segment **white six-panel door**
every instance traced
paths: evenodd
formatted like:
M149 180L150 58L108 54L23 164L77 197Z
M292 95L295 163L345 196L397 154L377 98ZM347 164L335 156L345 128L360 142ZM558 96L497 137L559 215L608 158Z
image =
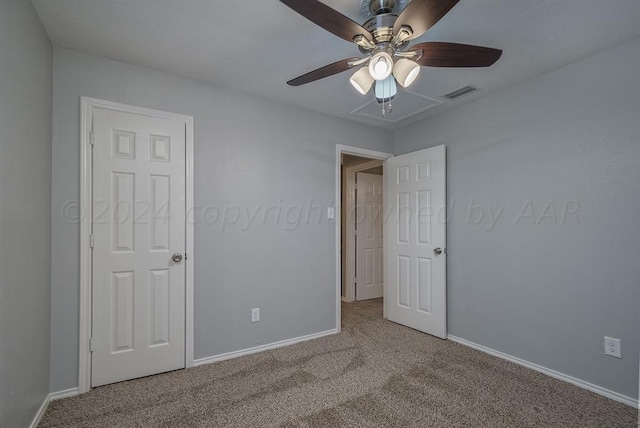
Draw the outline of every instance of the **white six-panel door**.
M357 185L356 218L356 300L365 300L383 297L383 229L382 225L383 219L383 176L357 172L356 177Z
M96 107L93 117L94 146L93 151L93 219L92 224L94 241L92 269L92 362L91 385L97 386L185 367L185 260L176 261L185 253L185 123L177 120L157 118Z
M391 158L385 162L385 214L389 215L384 224L385 256L385 303L388 320L446 339L446 199L445 146L438 146Z

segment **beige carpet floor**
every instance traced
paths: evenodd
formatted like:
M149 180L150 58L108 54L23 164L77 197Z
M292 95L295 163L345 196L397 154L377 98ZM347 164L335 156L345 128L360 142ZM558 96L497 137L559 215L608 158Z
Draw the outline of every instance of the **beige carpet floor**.
M40 427L303 427L428 427L638 427L637 410L530 370L449 341L444 341L382 319L382 301L376 300L343 305L343 333L291 346L218 363L100 387L84 395L52 402L41 423Z

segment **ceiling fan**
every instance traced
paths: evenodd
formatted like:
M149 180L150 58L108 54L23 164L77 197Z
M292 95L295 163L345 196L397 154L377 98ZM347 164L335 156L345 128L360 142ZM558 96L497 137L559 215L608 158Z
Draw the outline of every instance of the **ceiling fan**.
M279 0L284 4L314 23L341 38L356 44L364 57L343 59L307 73L287 82L291 86L300 86L353 68L362 66L350 79L351 84L362 94L367 94L375 82L375 92L377 101L383 104L384 117L384 102L390 101L397 93L396 82L405 88L412 84L418 76L421 66L438 67L488 67L495 63L502 54L501 50L486 47L444 42L424 42L409 47L410 42L423 34L435 24L457 4L459 0L411 0L399 15L394 12L399 5L406 4L406 0L361 0L365 9L367 5L373 17L361 25L321 2L317 0Z

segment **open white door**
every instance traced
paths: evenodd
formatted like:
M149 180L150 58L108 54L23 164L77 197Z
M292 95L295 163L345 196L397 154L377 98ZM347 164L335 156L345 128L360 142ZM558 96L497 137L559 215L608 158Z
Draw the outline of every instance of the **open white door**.
M356 300L365 300L383 297L383 229L382 225L383 219L383 176L357 172L356 223Z
M95 108L93 114L94 145L93 150L93 218L92 339L92 387L185 367L185 263L184 259L186 230L185 181L185 122L179 120L159 118L107 109Z
M395 157L385 161L385 214L389 216L384 225L385 255L385 303L388 320L446 339L446 199L445 146L438 146Z

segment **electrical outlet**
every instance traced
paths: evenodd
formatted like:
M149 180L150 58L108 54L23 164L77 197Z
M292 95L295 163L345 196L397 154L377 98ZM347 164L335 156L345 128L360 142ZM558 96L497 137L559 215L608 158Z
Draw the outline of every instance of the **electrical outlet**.
M260 320L260 308L254 308L252 309L251 310L251 321L252 323L259 322Z
M604 338L604 342L605 354L611 356L618 358L621 358L621 341L616 338L612 338L605 336Z

